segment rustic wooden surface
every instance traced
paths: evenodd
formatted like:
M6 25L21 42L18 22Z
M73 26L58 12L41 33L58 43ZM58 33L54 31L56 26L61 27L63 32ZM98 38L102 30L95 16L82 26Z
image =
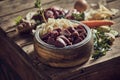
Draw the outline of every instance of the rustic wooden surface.
M37 73L34 68L35 67L32 67L30 63L31 63L31 60L27 54L17 45L13 42L13 39L12 41L0 27L0 46L1 44L0 49L0 80L44 80L48 79L48 80L51 78L46 78L48 77L42 74Z
M116 80L120 79L120 71L119 67L120 67L119 63L120 59L120 37L117 37L113 45L112 46L112 50L110 51L104 56L96 60L93 60L91 57L90 60L88 62L81 66L76 66L78 67L64 69L54 68L51 67L43 64L39 61L39 59L38 55L34 52L33 41L33 36L28 34L20 35L16 33L14 23L15 25L14 19L19 15L24 17L29 11L33 11L37 10L34 7L34 1L36 0L1 0L0 3L0 11L1 9L0 16L0 26L14 42L18 44L30 57L32 60L33 64L32 64L38 71L39 72L43 73L49 76L54 80L72 80L73 76L76 75L74 80L93 80L98 77L99 79L97 80ZM42 0L43 7L46 8L55 5L68 9L72 9L74 4L75 0ZM120 33L120 11L119 12L119 13L113 17L113 21L117 22L111 27L116 30ZM110 8L115 8L120 10L120 5L120 0L106 0L108 1L107 6ZM95 2L98 0L88 0L89 3ZM101 77L104 75L108 73L108 77ZM101 69L105 69L106 71L106 72L103 70ZM93 75L97 75L95 76L93 78ZM84 76L84 75L88 75L89 76ZM115 69L112 68L115 67ZM116 77L116 78L114 77L115 75ZM87 78L90 77L90 79ZM93 74L88 74L91 73ZM106 64L108 65L105 65ZM104 67L101 67L102 66ZM107 68L108 67L110 68ZM103 73L105 74L102 74ZM77 78L78 77L80 78Z

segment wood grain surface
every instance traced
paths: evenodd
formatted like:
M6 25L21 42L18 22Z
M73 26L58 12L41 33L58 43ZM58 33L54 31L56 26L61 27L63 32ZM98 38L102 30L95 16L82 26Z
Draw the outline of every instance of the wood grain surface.
M88 62L81 66L76 66L78 67L59 69L60 68L55 68L42 64L39 59L38 55L34 52L33 41L34 36L29 34L20 35L16 33L15 29L16 29L14 25L15 25L14 19L19 15L24 17L29 11L33 11L37 10L34 7L34 1L36 0L1 0L0 3L0 11L1 9L0 16L0 26L7 34L21 49L25 51L30 58L33 64L31 64L38 72L43 73L48 76L53 80L91 80L120 80L120 59L120 37L118 37L116 38L114 43L112 46L112 50L107 52L108 53L104 56L96 60L93 60L91 57ZM74 4L75 0L42 0L43 8L46 8L52 6L59 6L68 9L72 9ZM111 27L116 30L120 33L120 12L119 10L119 13L117 14L113 17L113 21L115 21L115 24ZM120 5L120 0L107 0L107 7L110 8L115 8L120 10ZM90 3L98 1L96 0L87 0Z
M48 77L42 74L44 73L40 74L38 73L31 64L31 60L27 54L17 45L8 37L7 36L0 27L0 46L1 44L0 49L0 79L3 80L50 80L50 78L46 78Z

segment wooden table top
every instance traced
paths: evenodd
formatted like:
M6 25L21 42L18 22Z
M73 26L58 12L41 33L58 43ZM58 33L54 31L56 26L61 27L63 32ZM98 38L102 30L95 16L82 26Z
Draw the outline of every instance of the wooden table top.
M106 61L112 60L112 59L120 57L120 37L117 37L115 40L115 41L112 46L112 50L107 52L108 53L104 56L96 60L93 60L91 57L90 60L88 62L81 66L73 67L75 68L63 69L58 69L47 66L43 64L38 60L35 59L38 58L34 51L33 42L33 36L31 35L27 35L27 34L22 36L16 33L14 23L15 25L14 19L19 15L24 17L29 11L35 11L36 9L34 7L34 1L36 0L0 0L0 26L14 42L18 44L31 58L33 62L33 64L38 71L44 71L42 72L52 77L57 80L57 77L55 76L65 76L63 75L69 76L74 75L71 73L78 73L75 71L80 71L85 69L86 67L90 67ZM43 8L46 8L55 5L68 9L72 9L74 4L75 0L42 0ZM119 10L118 14L113 17L113 21L115 21L115 24L111 27L116 30L120 33L120 12ZM120 0L107 0L107 7L112 8L119 9L120 11ZM88 0L88 2L92 3L94 1L98 1L96 0Z

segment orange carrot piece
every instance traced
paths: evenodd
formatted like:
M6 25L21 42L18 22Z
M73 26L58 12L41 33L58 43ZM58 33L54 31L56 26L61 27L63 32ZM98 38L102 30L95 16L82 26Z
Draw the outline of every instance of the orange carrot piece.
M83 23L87 25L88 27L93 28L106 25L110 25L109 26L114 24L116 22L109 20L91 20L87 21L80 21Z

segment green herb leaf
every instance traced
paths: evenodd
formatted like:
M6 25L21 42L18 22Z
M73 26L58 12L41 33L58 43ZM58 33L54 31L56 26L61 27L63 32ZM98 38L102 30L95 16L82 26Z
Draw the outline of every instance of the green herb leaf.
M84 16L85 17L84 13L73 13L72 15L74 19L79 21L84 20Z
M19 24L22 19L22 16L18 16L15 20L16 24Z
M110 49L110 40L105 34L103 30L103 32L98 30L93 30L94 42L94 52L92 56L92 58L97 59L100 57L105 55L107 51L111 50Z
M36 0L35 5L36 8L41 8L41 0Z

